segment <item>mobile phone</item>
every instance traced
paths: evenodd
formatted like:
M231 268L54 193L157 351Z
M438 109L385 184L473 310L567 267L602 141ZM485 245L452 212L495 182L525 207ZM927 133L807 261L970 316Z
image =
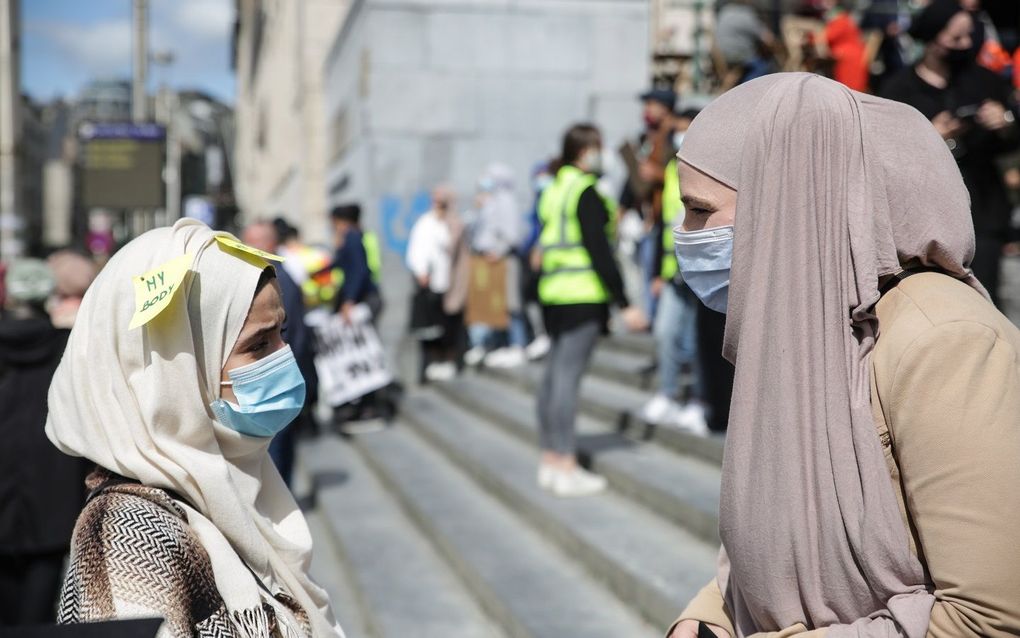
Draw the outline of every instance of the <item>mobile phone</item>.
M954 112L954 116L959 119L971 119L975 118L979 110L979 105L968 105L966 106L958 107Z
M716 638L716 634L703 622L699 621L698 630L698 638Z

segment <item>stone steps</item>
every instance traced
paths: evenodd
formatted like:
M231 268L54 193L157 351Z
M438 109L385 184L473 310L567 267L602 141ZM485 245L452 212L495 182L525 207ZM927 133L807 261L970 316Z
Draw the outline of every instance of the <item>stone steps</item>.
M352 587L356 607L355 622L363 627L350 626L351 604L338 605L336 612L348 636L370 635L381 638L404 636L481 638L503 636L432 546L422 536L355 451L336 436L328 435L302 449L304 462L311 470L317 510L313 515L322 527L316 531L327 540L316 544L313 570L335 580L341 570ZM340 569L327 569L326 564L338 565Z
M606 477L617 492L676 523L699 538L714 545L718 544L718 512L720 473L718 466L695 456L679 455L651 443L635 441L595 419L581 415L577 423L579 454L592 468ZM519 390L480 375L468 373L454 382L438 385L437 390L453 402L533 447L537 445L538 433L535 400Z
M559 546L656 626L667 628L677 614L679 601L690 599L712 576L715 568L716 548L615 492L577 499L559 499L538 488L536 482L537 450L479 419L472 413L427 393L408 401L406 418L416 426L418 432L518 515Z
M593 580L577 564L552 545L547 538L524 523L516 512L501 503L408 428L399 425L383 432L355 438L355 445L412 520L423 535L430 540L505 635L515 638L558 638L564 636L606 637L657 636L659 631L641 620L630 608Z
M640 415L640 410L653 395L634 386L616 382L594 373L585 376L582 382L579 403L579 413L598 420L636 440L651 441L682 454L695 456L718 465L722 462L724 435L718 434L702 437L671 428L655 426L644 422ZM545 363L539 362L512 369L479 368L478 373L515 387L530 395L536 392L542 381Z
M342 439L332 434L300 443L298 485L308 485L307 514L316 544L312 573L330 591L338 618L349 636L394 637L407 635L463 638L660 637L687 601L714 575L718 540L718 504L722 437L704 438L647 426L633 416L650 396L652 343L648 336L610 338L597 350L582 389L578 427L579 456L584 463L607 478L611 488L604 493L579 499L559 499L537 487L538 433L534 393L541 379L542 362L514 370L480 369L407 395L398 422L384 431Z

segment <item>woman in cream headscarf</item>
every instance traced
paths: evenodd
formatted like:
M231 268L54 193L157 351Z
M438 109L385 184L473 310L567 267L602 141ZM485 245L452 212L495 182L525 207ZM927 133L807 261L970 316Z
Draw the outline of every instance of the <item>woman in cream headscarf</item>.
M908 106L853 92L827 79L805 74L779 74L748 83L720 97L693 122L678 158L686 221L675 233L680 270L688 284L708 306L727 313L724 354L736 367L721 494L720 533L723 545L718 576L690 604L670 633L675 638L697 636L702 621L719 636L996 636L1020 634L1020 462L1020 332L996 310L968 267L975 247L967 193L950 152L925 118Z
M47 434L62 451L94 461L100 469L89 478L90 498L75 528L69 572L62 591L60 622L82 622L111 618L164 616L164 634L175 636L343 636L329 609L327 596L307 575L312 542L303 516L266 452L273 435L296 415L304 398L304 383L281 336L284 315L272 269L260 255L193 220L182 220L172 227L151 231L128 244L112 258L85 296L65 354L50 389Z

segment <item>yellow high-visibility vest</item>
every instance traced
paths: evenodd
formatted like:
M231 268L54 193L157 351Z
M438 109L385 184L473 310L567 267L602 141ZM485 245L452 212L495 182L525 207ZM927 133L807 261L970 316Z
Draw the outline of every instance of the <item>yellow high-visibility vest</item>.
M570 165L560 168L554 180L543 192L539 201L538 212L542 227L539 243L542 254L542 271L538 289L540 302L545 305L560 305L590 303L606 303L609 299L609 294L593 267L589 253L582 243L581 226L578 217L578 206L581 194L596 183L596 177ZM610 218L606 228L607 237L612 238L615 216L615 203L603 197Z
M674 157L667 165L664 176L662 199L662 211L663 225L662 244L664 249L660 277L665 280L671 280L675 275L678 269L678 265L674 247L673 228L683 222L685 214L685 209L682 202L677 168L677 161Z

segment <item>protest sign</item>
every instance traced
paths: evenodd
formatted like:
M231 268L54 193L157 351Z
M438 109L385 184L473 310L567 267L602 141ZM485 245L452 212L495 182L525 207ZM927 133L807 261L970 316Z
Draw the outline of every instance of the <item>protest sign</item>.
M387 367L383 348L371 321L371 313L365 304L358 304L351 312L349 322L339 315L323 311L308 313L306 323L313 328L316 342L315 365L319 380L321 394L328 404L335 407L352 401L389 384L393 379Z

